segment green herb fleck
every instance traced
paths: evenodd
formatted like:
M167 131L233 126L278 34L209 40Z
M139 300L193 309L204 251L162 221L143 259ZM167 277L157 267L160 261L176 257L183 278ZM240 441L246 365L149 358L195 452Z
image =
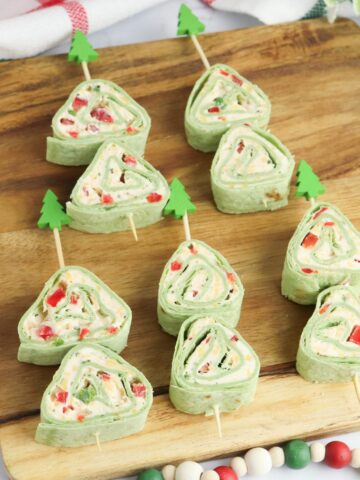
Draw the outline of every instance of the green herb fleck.
M77 398L83 402L83 403L88 404L95 398L96 394L96 390L94 386L93 385L89 385L89 386L80 390L77 395Z
M214 100L215 105L220 107L220 108L224 107L224 105L225 103L223 98L221 97L216 97Z
M62 338L58 337L53 341L53 345L56 346L60 346L64 344L64 340Z
M69 108L68 112L70 115L75 116L76 116L76 112L74 110L70 109Z

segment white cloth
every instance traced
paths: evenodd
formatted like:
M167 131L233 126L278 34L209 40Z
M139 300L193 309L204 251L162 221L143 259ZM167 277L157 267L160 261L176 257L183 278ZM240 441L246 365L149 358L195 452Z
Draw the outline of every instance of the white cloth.
M9 2L10 10L4 4L0 11L9 13L5 16L12 17L0 20L0 59L13 59L36 55L61 43L70 38L72 31L72 25L69 15L63 7L58 5L29 12L23 13L39 6L39 3L33 0L27 1L21 0L19 5L11 5L17 2ZM154 6L166 0L80 0L87 13L90 33L97 31L148 8ZM8 2L5 0L0 0L2 2Z

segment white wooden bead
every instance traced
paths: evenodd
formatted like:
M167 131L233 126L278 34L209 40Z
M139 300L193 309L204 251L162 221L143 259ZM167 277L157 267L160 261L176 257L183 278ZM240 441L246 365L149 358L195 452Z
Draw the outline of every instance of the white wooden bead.
M207 470L209 471L205 471L201 476L201 480L220 480L218 473L213 470Z
M164 480L173 480L175 479L175 475L176 467L172 465L165 465L162 470L162 474L164 478Z
M245 461L242 457L235 457L231 460L230 465L231 467L239 478L243 477L248 474L247 473L247 469Z
M258 476L265 475L271 471L272 466L272 462L270 454L266 449L257 447L250 450L245 454L244 458L246 463L247 469L249 475Z
M175 476L175 480L200 480L201 474L203 473L203 469L202 466L195 462L191 461L185 461L178 465L176 469Z
M354 468L360 468L360 448L356 448L352 450L352 456L350 465Z
M285 461L285 457L284 452L282 448L277 446L275 446L269 449L269 453L271 457L273 467L281 467L284 465Z
M310 447L311 459L313 463L318 463L323 461L325 457L325 455L326 449L324 444L319 442L313 442Z

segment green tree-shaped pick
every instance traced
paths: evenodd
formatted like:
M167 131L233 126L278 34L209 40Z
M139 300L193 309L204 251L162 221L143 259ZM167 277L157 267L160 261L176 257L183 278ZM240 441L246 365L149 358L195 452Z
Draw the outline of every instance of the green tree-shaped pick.
M295 195L299 197L304 196L308 201L312 198L316 198L325 192L325 187L321 182L319 178L313 171L311 167L305 160L301 160L298 167L297 174L296 172L297 180L296 187L297 187Z
M70 223L70 217L64 212L63 207L59 202L57 196L49 189L46 193L43 199L43 205L41 209L41 215L39 219L37 224L40 229L43 229L49 227L52 231L55 229L61 230L62 225L66 225Z
M96 51L95 51L90 43L84 33L78 30L74 34L71 44L69 53L68 54L68 61L74 61L78 63L96 61L99 55Z
M178 24L177 35L197 35L205 30L205 25L199 20L197 16L192 13L191 9L184 4L181 4L179 11L178 18Z
M170 197L165 207L164 212L165 215L173 215L177 219L183 218L186 213L195 213L196 209L195 205L191 201L190 197L185 190L185 188L181 181L176 178L174 178L170 186Z

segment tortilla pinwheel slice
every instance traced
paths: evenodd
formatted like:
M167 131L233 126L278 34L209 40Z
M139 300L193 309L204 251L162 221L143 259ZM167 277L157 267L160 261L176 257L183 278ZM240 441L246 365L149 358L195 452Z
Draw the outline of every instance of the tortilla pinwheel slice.
M47 137L47 152L46 159L50 162L68 166L85 165L90 163L101 144L106 140L112 139L124 141L130 147L142 155L144 151L151 124L150 118L145 110L121 88L112 82L98 79L83 82L75 88L64 105L58 110L52 121L53 137Z
M41 419L36 431L35 440L39 443L57 447L75 447L119 439L141 431L144 427L153 399L152 387L143 374L112 351L102 346L89 343L82 345L78 345L68 352L54 376L52 381L45 391L41 403Z
M208 69L195 84L188 100L185 112L185 130L188 142L193 148L206 152L216 151L222 136L232 125L247 124L255 127L266 128L270 119L271 107L270 101L261 89L240 75L233 69L226 65L217 64Z
M225 258L218 252L203 242L196 240L182 242L166 265L160 280L158 295L158 320L163 330L176 337L183 322L192 315L199 314L208 314L221 315L222 323L234 328L239 320L244 290L241 280Z
M281 289L284 296L299 304L315 304L318 294L327 287L347 283L353 286L360 285L360 234L342 212L333 205L321 202L307 210L289 243L283 268Z
M211 184L215 202L218 209L223 212L234 214L277 209L287 205L291 178L295 162L290 152L275 136L263 130L244 126L233 126L222 138L212 163L211 172Z
M257 355L245 340L241 337L237 331L224 325L221 316L209 314L205 316L195 315L184 322L179 333L173 358L170 385L170 398L176 409L191 414L203 414L210 415L214 413L214 407L218 408L220 412L230 412L251 402L255 394L259 374L260 364Z
M149 163L122 142L107 141L99 149L94 159L77 182L71 194L71 201L67 202L67 213L71 218L70 227L89 233L108 233L130 229L129 216L131 214L136 228L144 227L161 220L163 210L169 197L169 187L164 177Z
M301 376L311 382L351 382L356 374L360 374L360 304L359 291L349 286L336 286L325 290L319 295L314 312L304 329L301 337L297 355L296 367Z
M103 345L119 353L126 347L132 316L129 306L95 275L84 268L76 266L68 266L58 270L49 279L35 302L22 317L18 326L18 331L20 342L18 361L42 365L54 365L59 364L66 353L75 345L89 341Z

